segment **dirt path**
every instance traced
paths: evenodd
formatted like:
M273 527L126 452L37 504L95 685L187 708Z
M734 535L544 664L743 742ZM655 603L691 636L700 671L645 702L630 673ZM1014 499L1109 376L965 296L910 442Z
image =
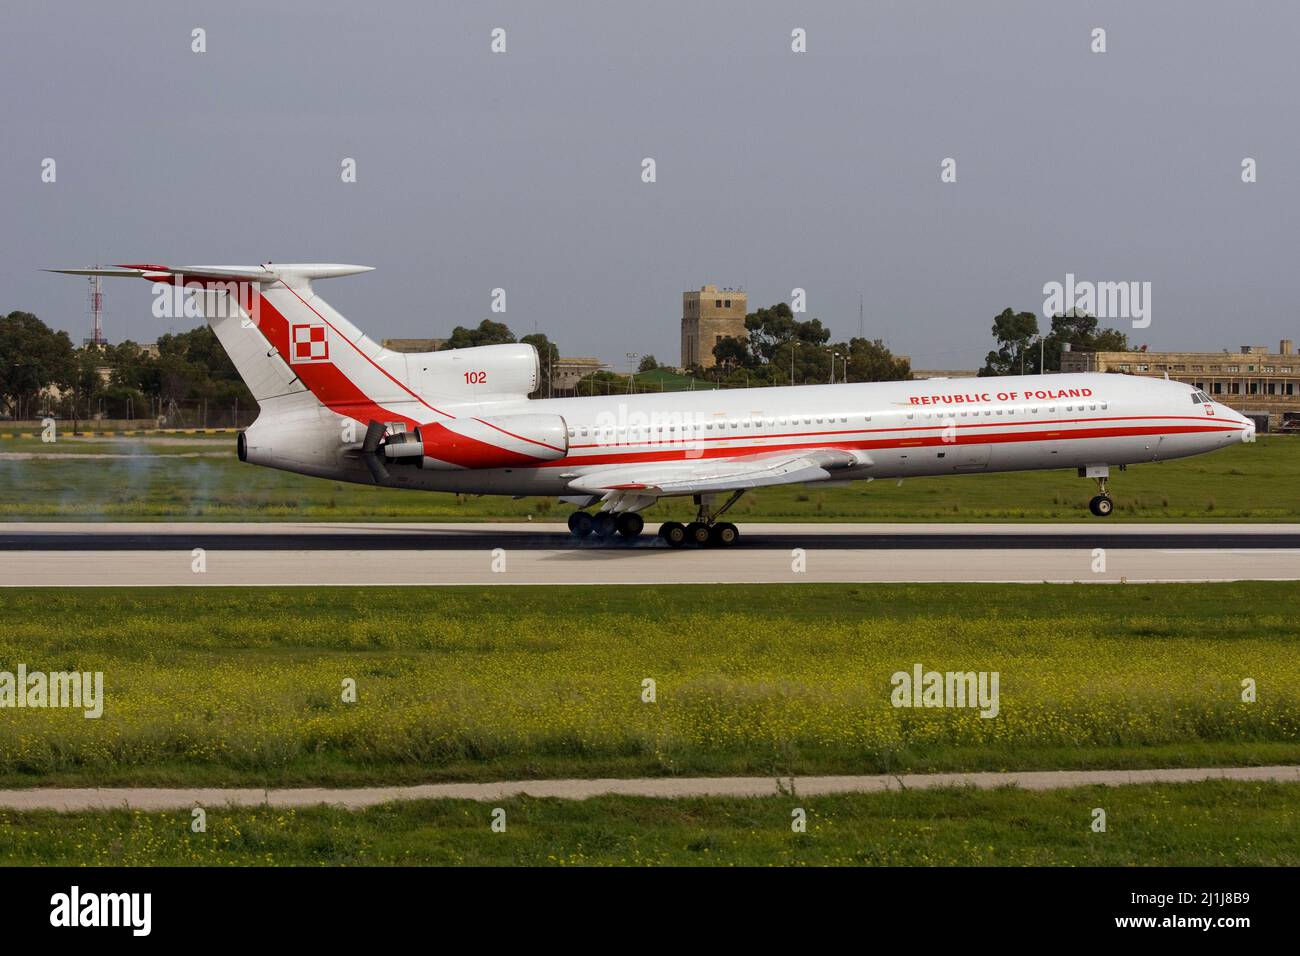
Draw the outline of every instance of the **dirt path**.
M1300 766L1273 766L1269 767L924 774L857 776L666 778L514 781L510 782L434 784L414 786L345 789L311 788L274 790L205 788L162 789L154 788L105 788L0 790L0 809L73 811L118 808L158 811L203 806L300 807L324 804L359 809L397 800L451 799L500 800L520 795L580 800L609 794L658 798L772 796L791 792L801 796L966 786L982 789L1012 786L1027 790L1046 790L1085 786L1193 782L1213 779L1300 782Z

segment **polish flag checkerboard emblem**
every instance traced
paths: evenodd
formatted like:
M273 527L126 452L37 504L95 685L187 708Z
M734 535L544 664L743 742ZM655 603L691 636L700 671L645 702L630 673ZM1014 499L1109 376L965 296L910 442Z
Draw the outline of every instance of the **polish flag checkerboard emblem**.
M292 364L323 362L329 362L329 349L325 325L292 325L290 347Z

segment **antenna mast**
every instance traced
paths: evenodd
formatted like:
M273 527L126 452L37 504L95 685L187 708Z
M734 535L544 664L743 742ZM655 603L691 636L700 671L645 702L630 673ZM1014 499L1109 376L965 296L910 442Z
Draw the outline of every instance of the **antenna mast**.
M86 346L102 346L107 344L103 331L103 306L102 277L95 275L89 277L89 292L88 299L91 318L91 336L82 343ZM101 268L96 264L95 269Z

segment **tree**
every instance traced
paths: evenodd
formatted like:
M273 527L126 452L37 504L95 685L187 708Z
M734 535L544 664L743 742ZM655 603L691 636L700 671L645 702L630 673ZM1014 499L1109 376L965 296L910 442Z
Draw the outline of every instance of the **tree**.
M1130 346L1126 334L1112 328L1107 328L1100 331L1094 339L1091 346L1093 351L1130 351Z
M532 394L536 397L542 397L551 394L551 384L554 378L554 367L560 356L558 346L551 342L545 334L539 333L532 333L521 338L519 342L533 345L539 355L540 371L538 389Z
M896 358L880 339L870 340L855 337L851 339L847 345L836 346L836 351L843 355L848 354L848 368L849 380L855 382L872 382L906 380L911 378L910 360L903 358Z
M716 365L725 368L743 368L751 365L751 354L748 347L748 340L744 337L725 336L719 340L712 350Z
M66 332L52 330L32 313L14 311L0 318L0 402L16 418L40 412L44 394L51 388L69 390L77 374L72 342Z
M1068 313L1053 315L1051 322L1051 331L1042 344L1043 363L1047 371L1060 372L1062 363L1061 357L1067 343L1072 351L1128 351L1127 335L1113 328L1098 329L1098 320L1090 314L1079 310L1071 309ZM1039 371L1038 357L1030 352L1034 371Z
M1037 317L1028 312L1013 313L1008 307L994 319L993 331L1000 348L987 354L985 366L980 370L979 375L1038 374L1044 371L1059 373L1066 345L1073 351L1128 351L1129 346L1126 334L1114 328L1098 329L1098 320L1089 313L1073 309L1067 313L1052 315L1049 332L1039 340Z
M637 369L638 374L655 370L660 367L655 357L651 353L642 357Z
M455 327L444 348L452 349L514 343L516 339L506 324L484 319L474 330L459 326Z
M1000 348L987 354L985 365L978 373L981 377L1025 373L1026 354L1038 333L1037 317L1031 312L1013 312L1009 307L994 318L992 332Z
M799 322L785 302L748 314L745 321L752 358L752 365L774 361L782 346L795 342L804 345L823 346L830 340L830 333L817 318Z

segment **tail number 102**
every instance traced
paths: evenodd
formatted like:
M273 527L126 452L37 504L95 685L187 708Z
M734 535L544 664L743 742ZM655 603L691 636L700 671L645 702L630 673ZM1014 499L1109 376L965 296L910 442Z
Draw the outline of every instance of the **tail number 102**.
M487 375L486 371L465 371L464 377L467 384L476 385L481 385L486 384Z

